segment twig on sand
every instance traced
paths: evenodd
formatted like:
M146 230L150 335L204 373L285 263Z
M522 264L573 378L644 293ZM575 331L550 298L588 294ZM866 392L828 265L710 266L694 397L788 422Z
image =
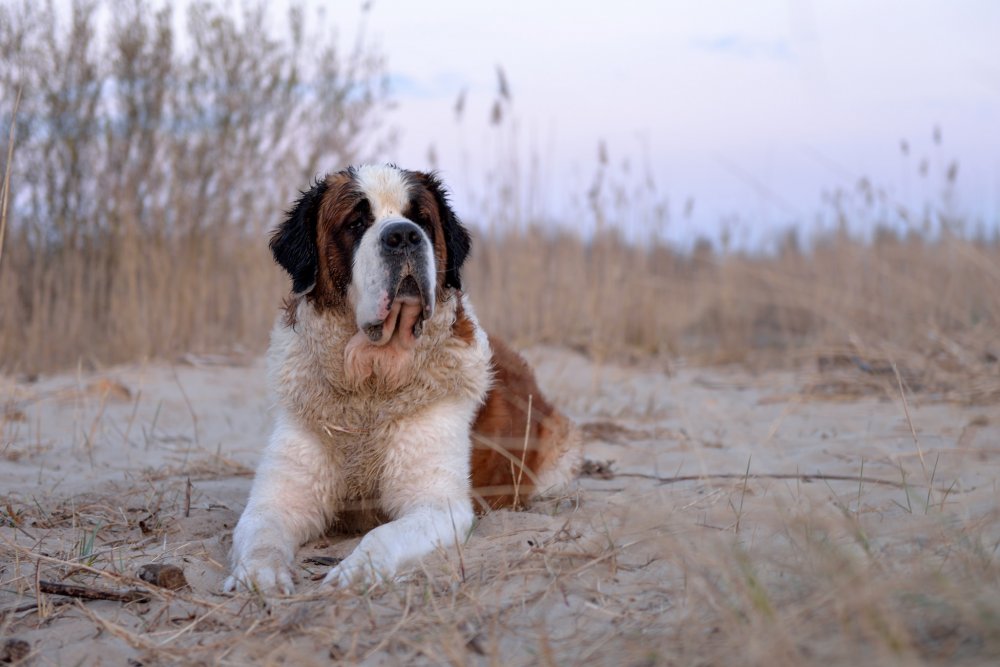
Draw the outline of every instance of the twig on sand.
M802 482L823 481L842 481L889 486L897 488L904 488L905 484L883 479L859 476L815 473L816 474L794 473L724 473L687 475L664 477L649 474L629 472L630 473L614 472L608 479L615 477L631 477L655 480L661 484L672 484L686 482L725 479L778 479L797 480Z
M39 606L38 600L18 606L1 610L0 611L0 620L6 619L7 616L31 611L35 609ZM73 599L66 599L62 600L58 600L51 603L52 607L75 603Z
M175 651L159 645L143 636L130 631L121 625L115 623L99 614L95 613L80 603L79 610L98 626L113 636L125 642L137 650L155 651L159 660L169 657L175 660L179 657Z
M118 584L129 585L133 584L142 587L149 585L140 579L125 576L93 567L81 562L60 559L39 553L31 548L10 541L7 536L0 533L0 542L8 549L19 554L35 563L37 568L42 563L46 563L92 574ZM178 596L176 592L154 586L150 586L145 594L148 597L155 597L169 599ZM39 585L42 580L38 579Z
M114 591L83 586L58 583L42 580L38 582L40 592L50 594L92 600L105 600L123 602L149 601L150 596L147 592L134 589L123 591Z

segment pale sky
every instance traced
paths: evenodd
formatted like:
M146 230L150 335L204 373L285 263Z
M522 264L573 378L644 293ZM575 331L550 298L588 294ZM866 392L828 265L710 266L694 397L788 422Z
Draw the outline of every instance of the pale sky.
M415 2L376 0L367 15L367 39L385 54L397 108L388 119L401 133L394 150L383 157L414 169L428 166L428 146L435 146L438 166L465 217L482 224L473 195L482 191L487 168L498 164L498 137L487 121L496 91L496 65L502 65L509 80L520 138L519 163L527 172L532 154L540 156L543 193L536 210L587 227L585 193L597 168L598 142L604 140L613 166L628 158L636 174L645 163L671 213L667 234L679 240L718 232L721 219L739 216L736 233L763 239L767 229L816 217L822 191L852 184L863 175L889 190L890 199L915 206L926 199L939 202L944 169L953 158L960 163L954 207L995 228L1000 217L1000 3L994 0L890 1L805 0L607 1L582 0L490 3L470 1ZM323 5L347 38L359 23L359 3L335 1ZM453 107L461 90L469 91L462 122L456 122ZM921 180L917 164L927 156L931 174ZM693 214L686 220L681 213L688 198L694 198ZM941 127L942 146L932 144L932 130ZM907 159L899 147L904 138L911 148Z

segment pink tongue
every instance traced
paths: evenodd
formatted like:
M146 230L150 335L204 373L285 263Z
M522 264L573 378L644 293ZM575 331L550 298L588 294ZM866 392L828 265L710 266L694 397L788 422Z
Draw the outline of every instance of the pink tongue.
M415 343L416 339L413 334L414 328L422 314L423 308L421 304L417 303L404 303L401 310L399 328L399 335L403 343L407 345L411 345Z
M410 348L417 342L413 334L413 329L422 313L423 307L418 303L411 303L397 300L391 305L388 315L383 323L382 338L375 344L380 346L389 343L395 334L396 341L406 348Z
M381 339L373 343L379 346L387 344L391 340L398 321L402 304L397 301L392 304L386 317L383 323Z

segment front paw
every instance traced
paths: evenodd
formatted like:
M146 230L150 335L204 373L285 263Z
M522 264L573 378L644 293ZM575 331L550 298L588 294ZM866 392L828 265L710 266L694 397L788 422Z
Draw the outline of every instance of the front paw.
M278 593L290 596L294 591L294 585L291 570L279 553L273 552L266 555L242 559L233 567L232 573L225 581L223 585L223 592L244 591L257 591L264 594L273 594Z
M367 588L378 583L390 575L384 566L374 562L369 554L356 551L331 569L324 578L321 587L346 588L355 585Z

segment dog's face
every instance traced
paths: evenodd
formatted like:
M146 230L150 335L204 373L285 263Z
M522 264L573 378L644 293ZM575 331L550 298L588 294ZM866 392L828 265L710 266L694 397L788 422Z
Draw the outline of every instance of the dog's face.
M423 321L433 315L436 304L448 289L461 289L460 269L470 250L469 234L450 208L443 187L434 175L402 170L395 167L366 165L333 174L317 182L311 190L304 192L271 238L270 247L276 261L291 275L295 295L304 295L317 307L353 313L358 328L373 345L384 345L398 335L404 344L419 338Z

